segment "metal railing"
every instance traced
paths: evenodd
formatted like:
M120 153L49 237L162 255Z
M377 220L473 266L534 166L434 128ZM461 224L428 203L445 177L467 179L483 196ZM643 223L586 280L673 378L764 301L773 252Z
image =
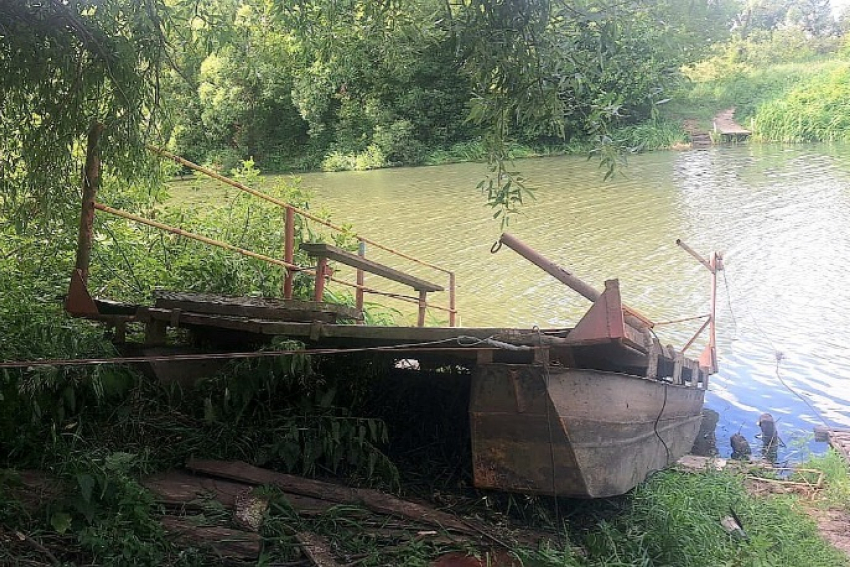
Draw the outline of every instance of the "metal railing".
M293 299L293 277L300 272L316 279L323 284L316 287L322 289L325 280L355 289L356 310L362 314L364 303L364 294L368 293L419 305L421 315L426 308L447 312L450 326L454 327L457 323L456 294L456 280L455 273L438 265L416 258L334 224L298 207L269 195L159 148L148 146L149 150L160 156L278 206L284 210L284 247L282 260L188 231L117 209L96 201L100 164L99 155L96 148L100 131L90 131L90 142L83 182L83 198L78 248L77 269L84 285L87 280L89 257L92 239L94 214L96 210L160 230L249 257L284 269L282 292L284 299ZM365 258L366 244L424 267L437 271L448 277L449 306L426 303L421 294L417 297L397 293L382 291L364 285L365 274L363 269L357 268L355 283L334 277L329 271L295 264L295 219L297 215L353 238L358 242L358 254ZM424 318L420 315L419 324L424 325Z

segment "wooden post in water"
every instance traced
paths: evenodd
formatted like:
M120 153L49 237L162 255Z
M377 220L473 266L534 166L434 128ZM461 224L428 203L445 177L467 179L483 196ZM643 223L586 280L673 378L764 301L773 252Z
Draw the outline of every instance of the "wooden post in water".
M101 134L105 128L103 124L95 122L88 131L86 157L82 175L82 201L75 266L84 284L87 284L91 257L91 251L93 239L93 226L95 211L95 203L100 183L100 174L101 164L99 143Z

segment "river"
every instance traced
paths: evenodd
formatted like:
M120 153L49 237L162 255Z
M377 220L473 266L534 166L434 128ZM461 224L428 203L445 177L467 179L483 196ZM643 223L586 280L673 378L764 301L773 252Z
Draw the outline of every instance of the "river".
M660 152L633 156L617 178L604 182L597 163L574 156L524 160L516 163L537 195L510 224L509 232L600 289L605 279L620 278L623 300L658 322L709 312L709 273L674 243L679 237L701 252L724 251L726 270L719 289L718 340L720 373L712 378L706 405L720 414L717 436L721 452L728 454L728 436L739 431L757 448L758 415L772 412L786 446L779 457L797 460L825 447L811 442L812 428L826 420L830 426L850 427L850 203L850 148L822 146L741 146L681 152ZM475 187L487 170L478 163L434 167L303 175L302 186L313 192L312 206L326 209L336 222L352 223L358 232L417 257L454 269L458 279L458 307L463 326L572 326L590 304L505 247L497 255L489 252L501 229ZM681 347L700 324L693 321L659 328L661 342ZM381 261L383 256L370 249L369 256ZM425 278L435 279L434 273L416 271Z

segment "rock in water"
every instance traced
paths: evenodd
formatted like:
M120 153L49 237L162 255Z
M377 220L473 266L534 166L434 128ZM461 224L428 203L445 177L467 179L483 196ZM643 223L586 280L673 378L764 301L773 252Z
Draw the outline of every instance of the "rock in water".
M748 458L751 454L751 450L746 438L739 433L737 433L731 436L730 441L733 450L732 454L732 458L743 459Z

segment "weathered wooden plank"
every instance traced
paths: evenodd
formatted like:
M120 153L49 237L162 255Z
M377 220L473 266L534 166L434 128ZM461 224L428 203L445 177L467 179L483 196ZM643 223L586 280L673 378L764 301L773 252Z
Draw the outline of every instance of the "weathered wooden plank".
M828 441L831 447L833 447L839 454L843 456L846 462L850 465L850 431L839 431L831 430L828 434Z
M354 267L409 286L418 291L430 292L439 291L444 291L444 287L427 281L352 253L332 245L320 243L301 243L300 249L315 257L326 258Z
M314 566L319 567L341 567L341 564L337 562L331 552L329 543L322 537L317 534L310 532L298 532L295 536L303 552Z
M650 348L648 360L648 364L646 376L651 379L657 379L658 375L659 358L661 351L661 347L657 340L654 340Z
M491 328L423 327L360 326L356 325L324 324L316 328L313 323L299 322L269 321L257 319L182 312L180 318L180 324L222 328L259 334L288 336L295 338L306 338L314 336L314 340L327 339L339 339L376 345L387 344L429 342L460 338L464 344L471 346L471 339L493 339L517 345L535 345L560 346L566 343L562 336L568 334L568 329L550 329L539 331L528 329ZM143 321L154 320L170 321L171 310L156 308L140 308L139 319ZM447 342L446 347L459 346Z
M321 320L327 322L334 322L340 317L358 319L357 310L345 306L325 303L288 300L278 300L266 298L232 297L207 294L168 292L155 292L155 308L179 309L199 313L287 321L306 321Z
M198 547L212 549L225 558L248 560L256 560L260 554L262 539L258 533L241 531L219 526L195 526L189 518L170 516L164 516L161 521L166 531L173 536L181 543Z
M237 461L219 461L190 459L186 465L188 469L208 475L260 485L273 485L288 493L294 493L321 499L332 502L361 505L375 512L416 521L462 533L472 533L471 529L455 516L423 505L404 500L375 490L352 488L267 470Z
M684 384L683 373L683 369L685 361L683 354L676 352L674 359L673 382L675 384Z
M167 505L184 507L188 509L197 509L201 508L203 498L210 497L218 501L226 507L231 508L236 504L237 495L253 488L254 485L215 478L203 477L181 471L170 471L150 476L142 481L142 485L153 493L157 501ZM285 498L292 508L301 515L314 516L324 513L334 506L332 502L291 493L285 493Z

